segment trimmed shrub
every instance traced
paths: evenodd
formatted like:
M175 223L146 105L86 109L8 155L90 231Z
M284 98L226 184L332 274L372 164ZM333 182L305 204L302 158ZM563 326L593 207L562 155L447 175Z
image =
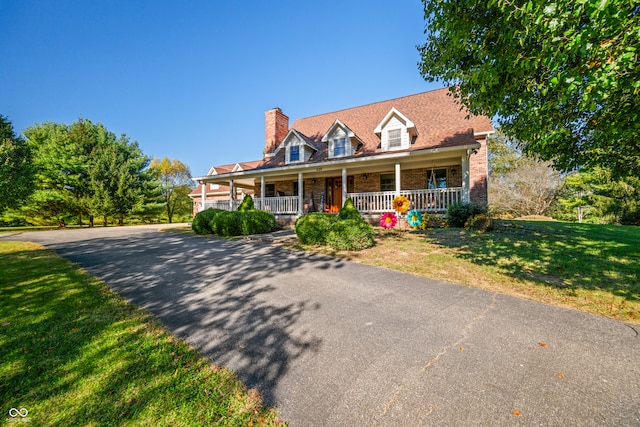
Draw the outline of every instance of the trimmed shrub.
M295 231L298 238L301 243L305 244L322 245L326 244L326 237L332 225L337 221L337 217L330 213L318 212L314 212L303 215L296 220L295 227Z
M213 217L210 223L210 228L212 229L213 233L222 236L236 236L242 234L242 222L243 212L235 211L222 211Z
M471 231L474 230L480 233L493 230L494 226L492 218L487 214L478 214L480 215L475 215L467 219L464 226L467 230Z
M212 234L213 231L210 225L212 219L219 213L225 211L218 209L210 208L200 212L193 218L192 225L192 229L195 233L200 235L207 234Z
M446 215L449 225L455 227L463 227L468 219L473 216L487 213L487 208L486 206L473 203L456 203L449 207Z
M345 220L349 219L362 220L362 217L360 213L353 203L352 198L346 198L345 202L338 215L338 220Z
M373 246L374 242L374 230L372 225L364 221L356 219L347 219L334 222L326 236L326 241L329 246L336 250L361 250Z
M243 200L239 206L238 206L237 210L242 212L249 211L254 209L254 202L252 197L248 194L244 196Z
M276 229L276 224L275 217L272 213L262 210L256 210L255 209L242 212L242 221L241 226L243 235L268 233Z

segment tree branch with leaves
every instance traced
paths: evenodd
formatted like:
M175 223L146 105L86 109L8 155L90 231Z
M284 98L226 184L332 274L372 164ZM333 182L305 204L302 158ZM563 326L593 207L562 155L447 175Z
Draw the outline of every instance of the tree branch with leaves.
M473 113L494 116L505 134L519 141L527 153L535 153L543 160L552 160L557 168L567 171L580 167L602 166L618 175L640 175L640 71L638 54L640 50L640 6L637 2L625 0L591 1L558 0L550 2L537 2L530 0L490 0L483 2L472 0L424 0L426 43L419 47L421 55L420 72L427 81L440 81L451 87L452 93Z

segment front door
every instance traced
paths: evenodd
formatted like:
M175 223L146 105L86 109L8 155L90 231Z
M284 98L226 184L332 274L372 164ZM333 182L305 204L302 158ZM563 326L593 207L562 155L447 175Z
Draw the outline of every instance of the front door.
M327 199L325 209L325 211L336 213L340 211L342 203L342 178L326 178L326 191Z

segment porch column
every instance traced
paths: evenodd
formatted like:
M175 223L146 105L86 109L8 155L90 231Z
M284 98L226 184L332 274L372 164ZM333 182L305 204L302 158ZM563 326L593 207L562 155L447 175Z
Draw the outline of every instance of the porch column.
M301 216L304 214L304 190L303 186L304 186L303 176L302 172L298 172L298 205L299 203L298 215Z
M347 174L347 170L346 168L342 168L342 194L341 207L344 206L345 200L346 202L346 197L348 189Z
M470 180L469 159L471 152L470 150L467 150L467 153L461 157L462 181L462 202L469 203L470 199Z
M265 187L265 177L263 176L261 176L261 191L260 189L261 204L260 209L265 210L266 210L265 196L266 192Z
M229 188L230 194L230 209L231 211L235 210L234 202L235 198L235 192L234 183L234 179L230 180Z
M395 195L396 197L400 195L401 187L401 168L399 163L396 163L395 166Z
M206 185L208 185L204 182L201 182L202 187L201 188L201 205L199 211L201 211L205 210L206 192Z

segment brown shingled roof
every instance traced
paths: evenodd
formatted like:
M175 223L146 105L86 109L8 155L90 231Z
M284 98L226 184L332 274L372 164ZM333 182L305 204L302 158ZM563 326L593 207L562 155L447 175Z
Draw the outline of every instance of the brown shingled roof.
M365 143L355 156L381 153L380 145L380 139L373 131L393 107L416 124L418 135L410 150L451 146L474 142L473 132L483 132L492 130L491 120L484 116L472 116L466 120L468 112L449 95L447 88L427 92L319 115L296 120L291 127L316 141L320 141L326 132L333 124L338 119L347 126Z
M380 137L374 133L374 129L382 121L393 107L414 123L418 134L411 146L410 151L422 149L447 147L475 143L474 132L485 132L493 130L490 118L483 116L470 116L467 120L468 110L462 108L450 94L448 88L445 88L365 105L295 120L291 127L303 136L308 143L318 149L308 163L322 162L328 160L328 147L321 140L337 119L350 128L364 144L356 153L355 157L382 154L380 146ZM275 156L264 160L240 163L243 170L278 167L285 164L284 150L280 150ZM231 172L233 165L216 166L218 173Z

